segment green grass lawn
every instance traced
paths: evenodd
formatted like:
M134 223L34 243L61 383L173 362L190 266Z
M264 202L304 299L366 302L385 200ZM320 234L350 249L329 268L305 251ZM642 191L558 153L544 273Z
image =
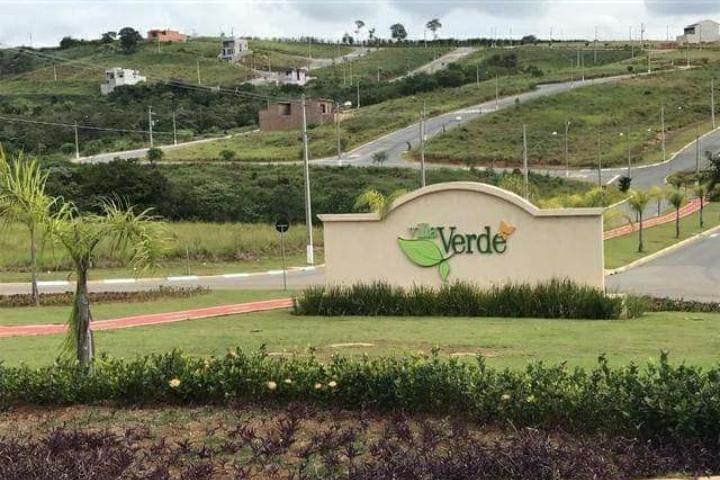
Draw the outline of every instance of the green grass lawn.
M343 318L295 317L288 310L175 323L166 325L97 332L95 338L98 352L124 357L181 349L193 355L221 355L236 347L254 350L264 345L271 355L305 354L311 351L324 358L336 353L348 355L398 355L406 353L428 352L437 346L444 355L454 354L469 358L479 352L486 356L492 366L520 368L531 361L541 360L550 363L566 362L572 366L593 366L599 354L606 353L614 364L624 364L631 361L642 362L658 357L660 350L669 350L672 360L708 366L717 363L720 344L720 314L652 313L640 319L624 321L602 321L472 318L411 318L351 317ZM33 365L47 364L53 361L63 336L49 336L0 339L0 360L12 365L24 362Z
M572 166L596 166L598 159L598 150L602 152L603 166L622 165L627 161L627 132L629 131L631 153L634 163L650 163L662 160L660 109L664 104L668 153L680 148L695 138L696 127L701 133L709 129L709 81L720 69L715 63L707 67L684 71L675 71L613 83L581 88L555 95L532 100L516 107L483 117L431 139L426 146L426 159L435 162L464 163L468 162L485 165L519 165L522 157L522 125L527 124L529 161L533 165L561 166L565 164L564 121L570 120L569 140L570 162Z
M93 303L91 307L94 320L104 320L137 315L170 312L199 308L279 298L286 298L292 296L292 291L285 291L281 290L217 290L204 293L185 298L168 298L142 302L130 303ZM0 308L0 326L43 324L61 324L66 322L70 314L70 306L42 306L40 307L22 307Z
M250 49L256 52L264 52L268 51L282 53L288 55L301 57L324 58L332 58L348 54L353 51L353 47L345 45L326 43L320 43L314 42L310 44L307 42L291 41L285 42L269 40L261 40L257 39L248 41Z
M617 268L632 262L711 228L720 225L720 203L711 203L704 209L704 229L699 228L699 212L680 219L680 238L675 238L675 221L668 223L644 229L644 252L638 252L638 242L639 232L605 241L605 267L609 269Z
M360 78L362 83L376 83L379 71L381 82L404 75L417 68L426 64L452 50L452 47L442 47L434 46L426 48L421 46L405 47L397 47L391 46L381 48L349 62L319 69L313 71L313 77L333 79L342 82L344 70L348 83L352 71L353 78Z

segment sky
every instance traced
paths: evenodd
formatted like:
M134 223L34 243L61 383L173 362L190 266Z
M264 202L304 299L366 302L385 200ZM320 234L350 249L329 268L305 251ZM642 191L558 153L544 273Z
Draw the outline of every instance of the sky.
M366 39L368 27L374 27L380 37L389 37L389 26L400 22L406 27L410 38L421 39L425 35L424 26L429 19L438 18L443 25L438 34L442 37L466 38L495 36L519 38L529 33L542 38L580 38L593 39L596 29L599 40L639 38L641 24L645 24L645 37L662 40L681 34L684 25L706 18L720 21L720 0L614 0L598 1L576 0L243 0L236 1L162 0L149 1L133 0L87 0L81 1L59 0L0 0L0 43L9 45L55 46L61 38L68 35L78 38L96 38L104 31L116 31L128 25L144 32L153 27L178 29L190 34L205 35L234 34L262 37L294 37L308 35L329 39L339 39L345 32L353 34L355 20L360 19L368 26L358 35Z

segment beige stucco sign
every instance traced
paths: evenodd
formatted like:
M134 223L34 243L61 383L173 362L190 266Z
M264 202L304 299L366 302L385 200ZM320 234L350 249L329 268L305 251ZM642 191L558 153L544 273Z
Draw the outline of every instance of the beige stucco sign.
M381 280L402 286L421 285L437 286L457 280L472 282L484 287L509 282L536 282L553 278L569 278L579 283L604 288L603 264L602 208L570 209L539 209L515 194L486 184L467 182L453 182L433 185L410 193L396 200L391 210L383 217L376 213L360 214L320 215L324 228L326 275L328 283L343 284Z

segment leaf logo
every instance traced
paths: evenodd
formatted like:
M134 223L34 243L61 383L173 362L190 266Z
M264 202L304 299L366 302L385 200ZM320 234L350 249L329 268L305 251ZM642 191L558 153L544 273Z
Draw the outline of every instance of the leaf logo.
M448 259L444 258L440 249L437 244L430 240L424 239L408 239L398 238L398 242L401 249L410 261L421 267L433 267L437 266L441 278L443 282L447 281L450 271L450 267L447 261Z

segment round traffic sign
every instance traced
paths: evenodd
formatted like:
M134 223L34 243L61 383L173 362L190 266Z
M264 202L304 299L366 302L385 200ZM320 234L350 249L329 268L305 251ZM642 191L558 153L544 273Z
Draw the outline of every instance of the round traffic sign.
M275 226L276 230L280 233L284 233L288 231L289 227L289 222L285 219L280 219L275 222Z

